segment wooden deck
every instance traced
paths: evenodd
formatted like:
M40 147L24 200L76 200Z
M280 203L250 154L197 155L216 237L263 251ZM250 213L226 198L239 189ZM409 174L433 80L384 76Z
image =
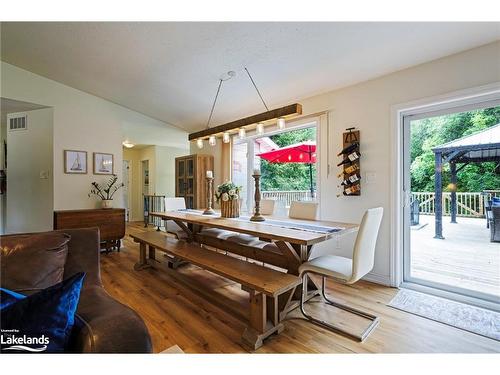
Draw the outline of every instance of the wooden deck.
M144 320L152 337L154 352L160 352L176 344L186 353L244 353L245 349L240 345L240 338L246 323L228 312L228 309L206 298L199 287L204 286L223 293L238 304L248 300L248 294L235 283L192 265L181 266L177 271L163 272L152 269L137 272L132 269L139 256L139 246L126 236L121 253L114 252L101 257L102 276L105 289L115 298L134 309ZM398 353L419 352L423 353L438 352L500 352L500 342L486 338L417 316L385 306L398 293L396 289L365 282L359 282L351 286L328 282L328 293L336 300L378 315L382 322L363 344L329 331L301 319L289 319L284 322L285 328L284 332L268 339L256 353ZM355 330L361 330L367 323L365 319L355 317L333 307L318 303L314 303L307 307L331 322ZM128 234L144 231L142 223L128 225ZM298 317L294 311L289 318Z
M452 224L449 217L443 217L443 230L444 240L434 239L434 216L420 215L420 224L428 224L418 230L411 230L411 275L422 279L477 291L500 297L500 243L489 242L490 233L486 226L486 220L478 218L467 218L459 217L456 224Z

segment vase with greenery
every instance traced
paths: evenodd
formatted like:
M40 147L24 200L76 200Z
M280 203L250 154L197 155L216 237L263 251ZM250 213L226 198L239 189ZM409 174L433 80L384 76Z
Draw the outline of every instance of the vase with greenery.
M239 217L239 195L242 187L236 185L230 181L222 184L217 187L217 191L215 195L218 203L220 203L221 209L221 216L230 218L235 217Z
M100 184L96 182L92 182L91 185L92 187L89 194L88 193L89 199L93 194L102 200L102 208L112 208L113 197L118 190L125 186L123 183L118 184L118 178L116 175L112 175L110 179L104 184Z

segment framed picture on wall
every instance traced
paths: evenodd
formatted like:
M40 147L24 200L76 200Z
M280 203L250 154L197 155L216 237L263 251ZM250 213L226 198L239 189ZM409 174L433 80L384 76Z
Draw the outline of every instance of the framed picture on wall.
M100 153L94 152L93 155L93 173L100 175L112 175L114 171L114 161L113 154L104 153Z
M87 174L87 151L68 150L64 150L64 172L68 174Z

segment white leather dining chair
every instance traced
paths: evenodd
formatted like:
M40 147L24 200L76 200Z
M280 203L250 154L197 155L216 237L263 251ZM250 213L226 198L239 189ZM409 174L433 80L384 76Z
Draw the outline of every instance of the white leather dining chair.
M181 197L165 197L165 211L174 211L182 209L186 209L185 198ZM165 228L166 232L175 235L179 239L183 239L188 238L186 234L175 222L170 220L165 220Z
M275 209L275 205L276 201L272 199L262 199L260 202L260 211L261 215L268 216L272 216L274 213Z
M303 289L301 297L300 309L303 315L309 320L325 327L333 331L341 333L357 340L362 341L369 335L379 322L379 318L375 316L342 304L332 301L326 296L325 289L325 279L329 278L334 281L346 284L352 284L356 282L372 270L374 263L375 248L379 230L383 214L383 207L369 209L365 212L360 225L354 246L353 255L353 259L334 255L326 255L320 256L302 264L299 269L302 280ZM316 318L306 313L304 307L306 295L307 297L308 274L315 274L322 278L321 294L326 303L359 316L363 317L371 321L370 325L359 335L354 334Z
M290 206L289 213L289 218L309 220L316 220L317 217L318 207L319 206L317 202L312 202L292 201Z

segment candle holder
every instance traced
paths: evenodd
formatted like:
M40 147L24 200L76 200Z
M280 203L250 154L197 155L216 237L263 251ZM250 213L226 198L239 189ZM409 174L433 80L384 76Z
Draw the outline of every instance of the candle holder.
M260 181L261 175L259 174L254 174L253 177L255 181L255 196L254 194L255 202L255 209L254 214L250 219L250 221L255 221L260 222L265 221L265 219L260 213L260 204L261 198L260 185Z
M212 208L213 188L213 177L206 177L207 183L207 207L203 213L203 215L211 215L215 214L215 212Z

